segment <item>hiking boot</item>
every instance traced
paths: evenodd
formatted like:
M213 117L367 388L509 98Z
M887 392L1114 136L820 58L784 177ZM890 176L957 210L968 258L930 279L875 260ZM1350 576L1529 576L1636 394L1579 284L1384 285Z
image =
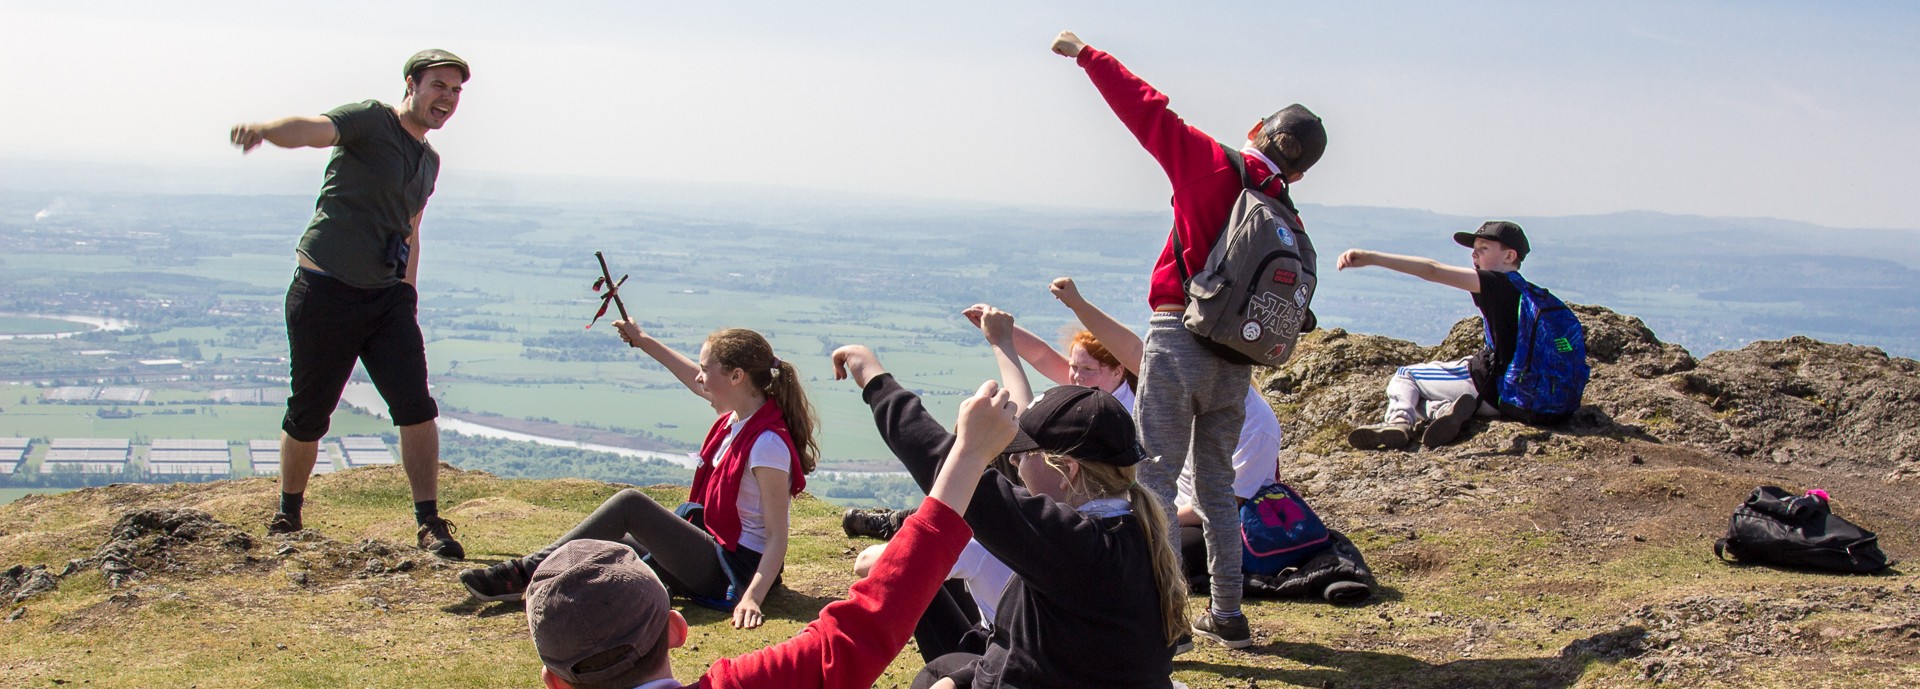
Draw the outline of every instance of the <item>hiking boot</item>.
M464 559L464 548L453 536L454 524L442 518L434 517L424 524L420 525L416 534L418 547L443 558L452 559Z
M1403 449L1412 439L1412 425L1401 423L1384 423L1360 427L1350 432L1348 438L1349 443L1354 449L1369 450Z
M1242 615L1226 618L1214 615L1211 611L1207 611L1196 617L1191 626L1193 636L1206 638L1222 644L1231 649L1243 649L1252 645L1249 626L1246 617Z
M1478 406L1477 398L1472 394L1458 396L1445 413L1433 419L1422 435L1422 445L1428 449L1434 449L1450 443L1458 437L1465 424L1474 416Z
M283 535L296 533L303 530L300 515L292 515L282 512L276 512L267 526L267 535Z
M463 570L458 578L473 597L482 601L520 601L531 579L518 559L510 559L488 567Z
M844 513L842 521L843 530L849 538L868 537L888 541L899 529L909 511L875 508L873 509L849 509Z

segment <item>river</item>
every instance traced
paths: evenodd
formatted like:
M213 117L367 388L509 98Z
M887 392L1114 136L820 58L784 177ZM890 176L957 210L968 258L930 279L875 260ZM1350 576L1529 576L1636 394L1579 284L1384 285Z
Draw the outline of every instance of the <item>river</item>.
M612 453L625 457L660 460L689 468L697 466L697 461L692 454L649 451L533 435L442 416L437 421L441 430L470 436L532 442L545 445ZM349 382L342 397L350 406L381 418L386 418L386 404L371 383Z
M61 339L96 330L116 331L129 329L135 324L131 321L87 316L20 313L0 313L0 317L16 317L60 320L88 325L88 329L54 333L39 333L0 335L0 341L22 339Z

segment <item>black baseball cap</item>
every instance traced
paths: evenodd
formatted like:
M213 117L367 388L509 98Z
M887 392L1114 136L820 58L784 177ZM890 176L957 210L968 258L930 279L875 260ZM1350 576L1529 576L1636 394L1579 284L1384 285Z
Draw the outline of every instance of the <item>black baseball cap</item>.
M1302 153L1290 159L1275 158L1275 162L1279 162L1291 168L1291 172L1304 173L1322 157L1327 144L1327 136L1321 118L1302 105L1295 103L1274 113L1263 121L1262 131L1268 134L1287 133L1299 141L1302 146Z
M1480 226L1475 232L1457 232L1453 235L1456 242L1471 249L1476 238L1483 238L1499 242L1508 248L1514 250L1521 259L1529 253L1530 247L1524 232L1519 225L1508 221L1489 221Z
M419 52L410 57L405 64L403 72L403 77L411 77L420 71L439 66L454 66L461 72L463 83L471 78L470 67L464 60L448 51L437 49L427 49Z
M1109 394L1095 388L1071 385L1062 385L1051 389L1039 396L1019 420L1020 432L1007 452L1025 451L1035 449L1076 459L1119 467L1133 466L1147 457L1139 444L1132 416L1121 403ZM1023 441L1033 444L1026 450L1014 450Z

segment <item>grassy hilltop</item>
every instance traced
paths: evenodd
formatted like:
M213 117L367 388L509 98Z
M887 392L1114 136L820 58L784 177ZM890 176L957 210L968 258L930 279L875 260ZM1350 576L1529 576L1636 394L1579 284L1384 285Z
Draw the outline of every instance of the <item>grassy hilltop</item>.
M1462 442L1435 452L1360 453L1340 447L1345 428L1377 418L1381 384L1393 364L1470 347L1478 325L1465 320L1436 348L1336 330L1313 333L1296 362L1260 377L1289 432L1280 471L1367 555L1383 586L1368 604L1339 608L1317 601L1248 600L1256 645L1243 652L1205 646L1176 660L1176 678L1194 687L1906 687L1920 685L1920 582L1907 565L1878 576L1838 576L1721 564L1710 551L1731 509L1757 484L1827 488L1841 514L1880 533L1882 546L1897 559L1920 552L1920 512L1911 499L1920 467L1920 365L1867 348L1792 339L1699 358L1657 340L1636 320L1581 306L1597 370L1585 410L1565 427L1548 430L1507 422L1474 422ZM441 502L474 560L447 564L414 549L404 477L396 466L316 476L309 495L308 522L319 535L261 536L277 490L268 478L189 485L122 485L25 498L0 508L0 566L25 565L0 591L58 585L0 609L0 686L179 687L526 687L536 682L537 667L520 606L471 602L454 578L458 569L538 548L620 487L581 480L511 480L445 467ZM675 657L678 675L691 680L712 660L786 639L848 588L852 555L869 543L842 536L835 506L807 497L796 502L786 586L768 598L766 627L735 632L719 614L687 606L694 637ZM920 665L910 646L877 686L905 686ZM211 520L149 510L203 510ZM684 489L662 489L654 496L676 502Z

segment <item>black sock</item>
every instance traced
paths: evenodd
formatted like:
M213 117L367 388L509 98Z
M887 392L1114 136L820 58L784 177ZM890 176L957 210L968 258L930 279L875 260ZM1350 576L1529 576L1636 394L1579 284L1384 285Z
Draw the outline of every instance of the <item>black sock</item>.
M300 516L303 504L303 493L289 493L281 492L279 512L287 515L291 517L296 517Z
M434 520L439 518L437 507L437 500L429 500L415 502L416 522L421 525L426 525L429 521Z

